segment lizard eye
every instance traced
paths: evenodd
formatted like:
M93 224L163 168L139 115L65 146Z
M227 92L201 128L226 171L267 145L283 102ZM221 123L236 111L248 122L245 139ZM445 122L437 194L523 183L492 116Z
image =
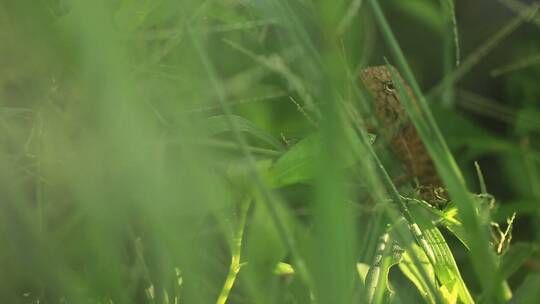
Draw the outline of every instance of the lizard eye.
M395 92L395 88L393 84L390 82L388 82L384 84L384 89L389 92L393 93Z

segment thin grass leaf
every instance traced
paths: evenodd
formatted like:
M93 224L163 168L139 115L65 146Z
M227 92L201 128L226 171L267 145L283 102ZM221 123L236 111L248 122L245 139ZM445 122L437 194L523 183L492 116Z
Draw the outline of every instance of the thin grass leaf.
M528 5L516 0L497 0L501 3L514 12L518 14L526 14L534 7L534 3L530 5ZM536 17L531 19L531 21L538 26L540 26L540 17Z
M445 22L442 33L443 47L443 71L444 75L450 74L460 63L460 50L457 23L455 13L455 9L453 0L441 0L440 3L441 9ZM455 97L454 84L452 79L447 79L447 81L444 85L443 91L441 95L441 104L447 109L452 107L455 102Z
M313 98L305 85L303 80L290 69L286 63L287 61L279 55L275 54L268 57L257 55L251 51L246 49L238 44L228 40L224 40L225 43L246 55L272 71L277 73L288 81L291 88L297 92L302 97L302 101L306 108L310 110L314 110Z
M510 21L497 32L483 43L474 51L463 60L460 66L451 73L444 76L442 80L430 90L427 94L431 99L439 95L447 82L455 83L459 80L476 65L501 42L508 36L513 33L516 29L524 23L533 19L537 13L540 6L540 4L537 4L532 7L530 11L524 13L517 16ZM398 60L399 63L402 60Z
M490 73L491 77L497 77L509 73L534 66L540 64L540 54L534 54L523 58L522 58L511 63L492 69Z
M279 151L283 151L285 149L283 145L280 141L276 139L270 134L264 130L258 127L249 120L237 115L232 115L231 117L234 121L239 131L245 132L267 143ZM232 131L224 115L215 115L202 120L201 125L210 136L226 132L230 132Z
M403 255L403 260L398 264L400 269L403 273L416 287L418 291L427 303L437 303L435 299L437 298L427 284L436 285L435 271L428 258L425 254L422 248L415 244L416 245L412 246L413 251L405 251ZM427 283L422 277L420 268L423 268L423 272L428 274L429 281ZM417 256L421 263L414 262L413 256Z
M366 274L365 281L367 297L367 303L381 303L386 297L386 301L391 301L394 295L393 291L390 289L389 278L390 267L398 264L402 258L402 250L393 244L393 239L389 232L385 232L379 239L378 247L373 262L370 266L368 273Z
M426 29L440 33L444 30L444 19L440 15L440 11L437 7L436 3L429 1L421 0L419 1L394 1L396 8L404 12L410 16L416 19L424 25Z
M448 4L448 11L451 17L451 26L453 35L453 41L455 53L454 58L455 56L455 66L459 66L461 57L460 52L460 44L458 27L456 17L455 9L454 0L446 0Z
M341 20L337 28L337 36L341 36L349 27L353 20L357 15L361 8L363 0L351 0L348 8L345 15Z
M236 280L237 276L240 271L242 265L241 258L242 246L244 234L248 212L251 206L252 198L248 197L241 205L239 217L238 222L238 226L233 237L233 241L231 251L231 262L229 268L229 272L226 278L222 289L216 301L216 304L225 304L233 287Z

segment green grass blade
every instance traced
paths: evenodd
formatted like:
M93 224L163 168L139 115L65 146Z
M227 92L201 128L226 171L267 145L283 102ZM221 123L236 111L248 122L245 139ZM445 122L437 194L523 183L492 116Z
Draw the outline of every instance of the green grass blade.
M411 206L411 212L416 222L424 234L429 245L433 249L435 260L434 258L435 263L433 265L435 273L441 284L443 286L449 291L457 289L460 300L464 303L475 303L469 291L462 278L452 253L446 241L438 229L424 213L424 209L417 206Z

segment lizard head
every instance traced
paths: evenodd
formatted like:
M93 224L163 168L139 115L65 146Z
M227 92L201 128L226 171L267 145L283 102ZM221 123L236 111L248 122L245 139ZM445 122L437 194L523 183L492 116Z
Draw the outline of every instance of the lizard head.
M398 89L392 78L392 73L387 66L377 66L375 67L371 67L361 70L360 77L365 87L373 100L374 109L374 113L382 128L388 131L392 128L395 128L398 123L407 121L407 114L402 106L400 102ZM401 77L399 77L409 94L411 94L410 90ZM394 67L391 67L398 76L397 72Z

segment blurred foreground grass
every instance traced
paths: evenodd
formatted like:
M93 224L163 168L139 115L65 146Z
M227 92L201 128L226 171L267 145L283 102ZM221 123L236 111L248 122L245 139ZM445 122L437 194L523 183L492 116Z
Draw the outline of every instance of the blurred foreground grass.
M537 6L512 0L488 1L356 1L302 1L44 0L0 2L0 303L272 303L443 302L495 302L512 297L516 303L533 303L539 289L538 237L540 186L539 163L540 97L540 17L536 15ZM385 59L397 67L414 88L424 114L412 116L454 200L448 211L427 211L393 192L390 182L404 173L382 142L365 132L365 123L373 123L369 98L357 80L358 71L365 66L385 64ZM422 246L402 218L403 209L394 208L400 201L409 207L425 236L441 242ZM474 162L478 162L488 190L496 198L495 208L486 208L469 194L482 192ZM386 230L399 246L400 257L388 250L377 251L377 243ZM364 278L377 253L383 257L381 279L370 282ZM503 233L513 212L517 213L511 232L490 238L492 221L500 222ZM414 196L406 186L399 189L404 197ZM386 289L387 271L392 288ZM435 261L429 257L435 247Z

